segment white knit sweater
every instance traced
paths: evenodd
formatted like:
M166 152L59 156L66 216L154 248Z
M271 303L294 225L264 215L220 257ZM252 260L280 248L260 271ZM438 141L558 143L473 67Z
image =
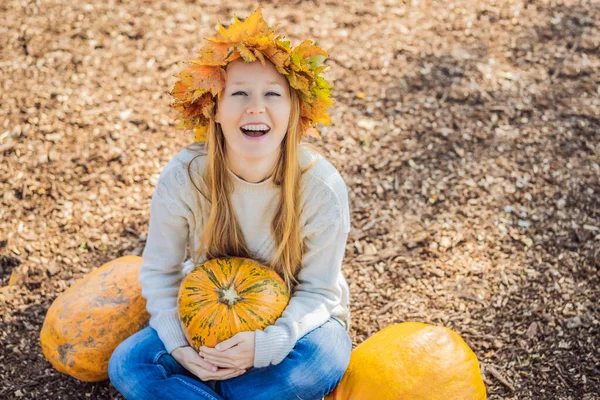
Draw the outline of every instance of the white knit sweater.
M340 271L350 224L346 185L337 170L324 158L305 148L300 149L301 166L306 166L316 159L315 165L303 174L301 202L301 234L306 246L301 269L297 276L299 282L295 287L288 305L276 322L262 331L256 331L254 367L263 367L281 362L293 348L297 340L332 317L339 319L349 327L348 286ZM209 215L210 205L195 187L200 187L206 156L195 157L201 152L201 145L195 144L187 147L172 158L161 173L151 201L149 228L140 274L143 295L147 301L147 309L151 316L150 324L157 332L169 353L178 347L188 345L180 324L176 299L182 278L196 265L205 261L205 257L187 259L198 253L201 234ZM231 195L232 203L252 257L261 260L271 260L274 253L274 242L270 233L270 225L280 194L280 189L270 178L260 183L248 183L230 172L234 185ZM187 172L191 161L191 179Z

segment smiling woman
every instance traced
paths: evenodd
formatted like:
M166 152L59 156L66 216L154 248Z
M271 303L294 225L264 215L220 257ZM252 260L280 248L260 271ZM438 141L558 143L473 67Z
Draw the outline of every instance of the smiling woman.
M259 62L247 63L237 59L228 65L224 91L219 100L215 117L226 140L226 158L229 168L238 176L250 182L260 182L270 175L280 152L280 146L288 130L292 105L289 85L285 77L279 74L272 63L266 62L264 66ZM297 100L293 106L298 107Z
M331 104L330 87L322 76L326 53L308 40L294 48L278 37L263 19L260 9L243 21L237 20L228 28L222 27L181 74L172 92L175 108L182 114L182 127L194 129L197 142L184 148L163 168L151 204L149 230L140 273L140 281L150 317L150 326L127 339L115 351L109 364L109 375L114 386L128 399L196 398L201 399L319 399L333 390L342 377L350 359L351 341L347 331L349 324L349 289L341 270L350 223L346 185L337 170L321 156L301 143L302 136L317 134L316 123L328 123L327 107ZM291 296L281 315L263 329L243 331L211 347L201 346L198 353L189 343L179 319L177 296L182 281L194 265L228 257L251 258L269 267L282 278ZM247 314L264 319L257 306ZM210 323L207 318L196 323L204 327ZM224 282L224 288L231 288L231 282Z

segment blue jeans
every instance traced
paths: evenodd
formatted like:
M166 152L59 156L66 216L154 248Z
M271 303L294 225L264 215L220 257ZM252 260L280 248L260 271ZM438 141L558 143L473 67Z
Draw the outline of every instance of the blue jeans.
M255 399L302 400L320 399L335 388L340 381L349 363L351 349L351 340L346 330L341 323L334 319L330 320L299 339L291 352L281 363L263 368L252 368L240 376L220 381L202 381L179 364L165 349L155 330L150 327L144 329L133 335L120 344L114 352L109 363L109 374L111 382L127 400L148 399L171 399L250 400Z

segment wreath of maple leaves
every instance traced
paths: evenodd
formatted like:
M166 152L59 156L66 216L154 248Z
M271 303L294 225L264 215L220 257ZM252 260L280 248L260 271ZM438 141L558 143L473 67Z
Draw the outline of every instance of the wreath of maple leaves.
M172 107L180 112L182 120L178 128L194 129L196 141L205 141L208 123L214 116L216 98L225 86L225 66L232 61L239 59L249 63L259 61L264 65L267 60L274 64L279 73L286 76L291 87L297 90L300 96L300 128L303 135L320 137L315 123L330 124L330 118L326 109L333 104L330 90L331 86L321 75L326 68L324 62L328 54L308 39L292 49L289 42L276 35L273 29L264 21L260 6L254 13L242 21L234 16L234 23L227 28L219 24L219 33L215 36L207 38L208 43L198 52L199 58L189 61L186 68L176 76L178 78L170 94L175 98Z

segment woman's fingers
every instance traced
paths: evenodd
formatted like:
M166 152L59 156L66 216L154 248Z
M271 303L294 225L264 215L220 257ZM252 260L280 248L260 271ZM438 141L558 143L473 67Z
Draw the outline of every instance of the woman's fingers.
M202 358L195 350L188 346L184 346L173 350L172 355L182 366L202 380L223 380L238 376L244 373L245 369L240 369L233 365L222 365L226 368L221 368L213 363Z
M192 372L202 380L204 381L211 380L222 380L229 379L241 375L247 371L242 370L235 368L222 368L215 371L211 370L207 370L199 366L197 366Z
M200 367L208 371L217 371L220 366L213 363L199 356L195 361Z
M241 332L229 339L220 343L214 348L202 346L199 353L201 357L214 364L220 367L227 367L248 368L252 366L254 361L254 351L255 333L251 331L246 332Z
M199 354L202 355L208 355L216 357L222 357L224 353L225 352L217 350L214 348L204 347L204 346L200 348L200 350Z
M189 346L184 346L174 350L171 354L174 359L186 369L196 374L196 369L200 368L204 370L211 371L217 371L218 367L210 362L205 360L193 349Z
M219 351L223 351L231 348L235 346L241 342L243 340L241 336L236 334L232 337L218 344L215 348L215 349Z
M207 361L220 367L236 367L236 361L235 354L230 354L229 351L227 353L215 352L217 353L211 352L207 352L201 351L199 354L201 358Z
M213 361L210 363L216 365L220 368L233 368L238 369L239 367L234 363L230 361L226 362L223 362Z
M245 373L247 371L238 369L233 369L230 373L222 375L219 375L219 377L213 378L211 379L214 380L223 380L228 379L239 376Z
M210 362L213 361L222 361L220 362L232 361L232 358L228 356L223 354L224 355L218 354L220 355L209 354L202 352L198 354L200 355L200 357Z
M221 368L238 368L238 365L236 365L235 361L230 359L224 358L218 358L210 356L207 356L201 355L201 358L211 364Z

